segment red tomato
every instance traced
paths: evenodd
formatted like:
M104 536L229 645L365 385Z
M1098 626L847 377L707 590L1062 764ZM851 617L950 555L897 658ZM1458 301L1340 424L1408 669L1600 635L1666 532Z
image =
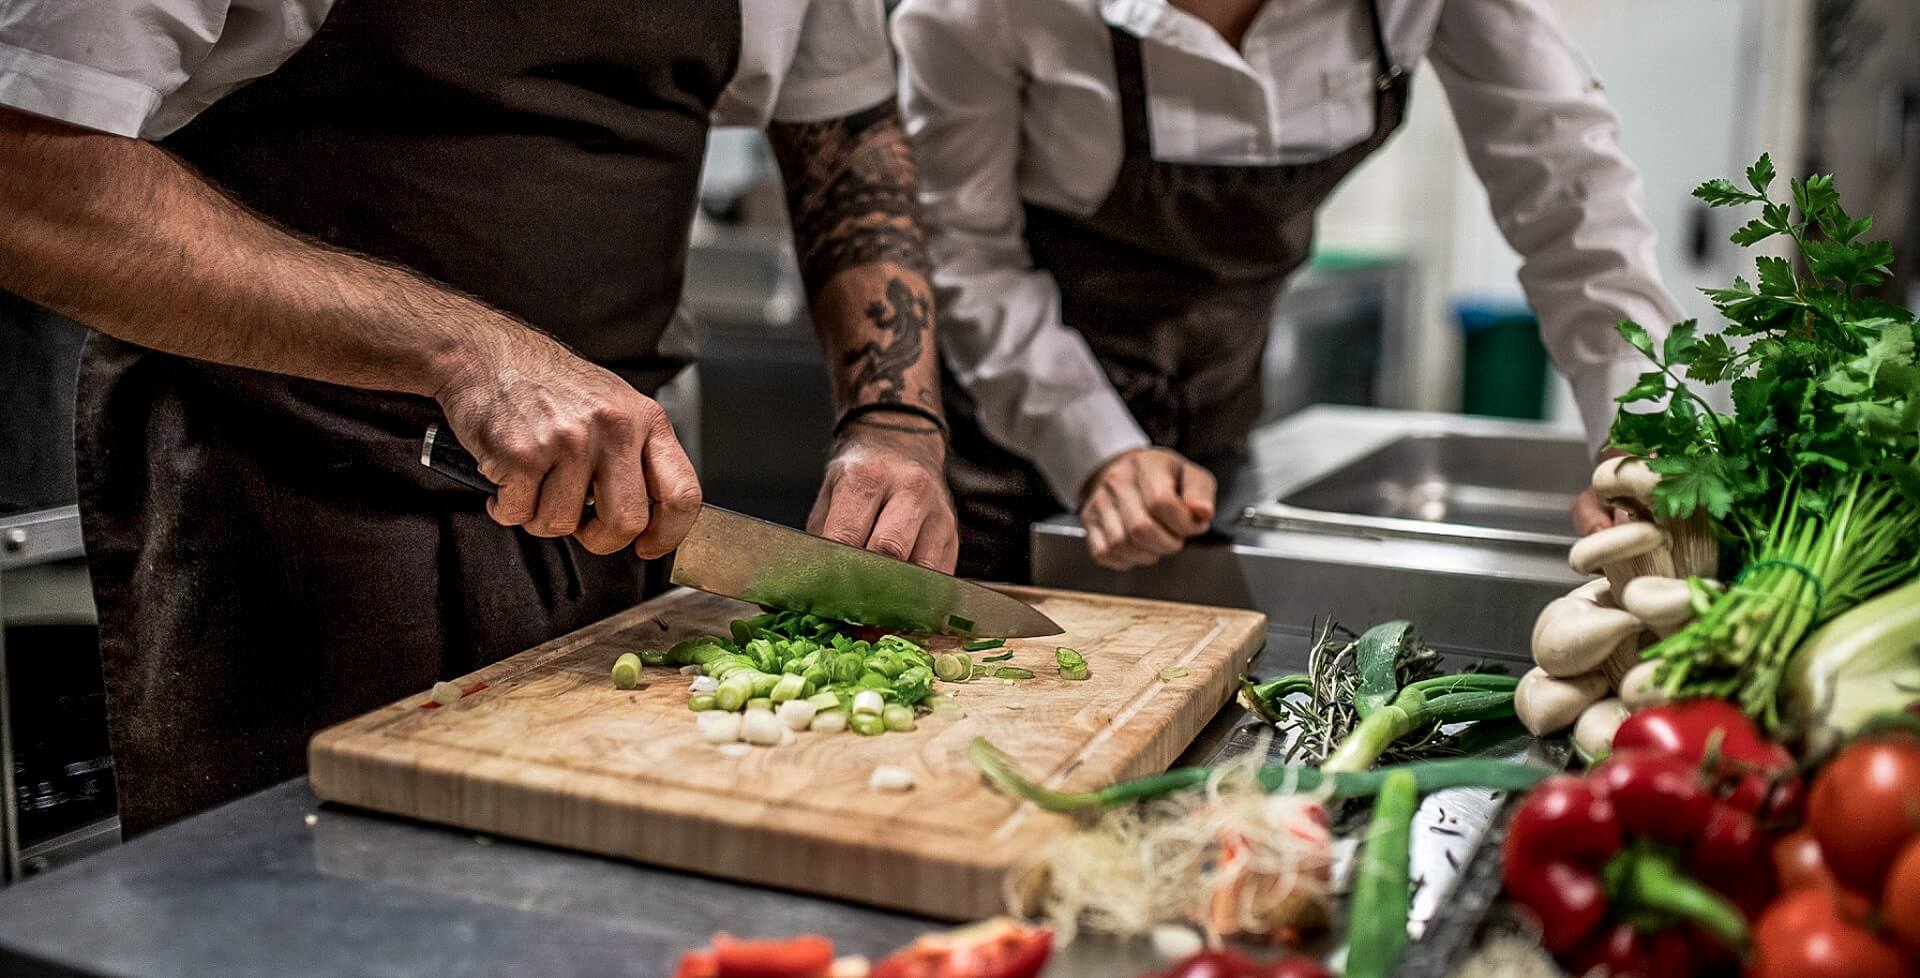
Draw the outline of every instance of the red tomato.
M1599 970L1613 978L1691 978L1700 970L1689 935L1679 927L1670 927L1650 933L1643 933L1630 924L1621 922L1606 929L1576 957L1575 974L1587 974Z
M1772 905L1756 924L1753 934L1753 951L1745 978L1901 978L1906 974L1900 954L1842 916L1835 894L1815 889L1804 889L1784 895Z
M1259 978L1261 966L1247 957L1231 951L1217 950L1203 950L1183 958L1161 974L1159 978Z
M1780 891L1784 893L1807 888L1830 888L1836 884L1823 858L1818 840L1810 827L1803 827L1776 840L1772 848L1773 863Z
M998 918L945 934L928 935L874 965L869 978L1035 978L1043 969L1051 951L1051 931L1026 927L1007 918Z
M776 940L736 940L724 934L716 934L712 940L713 956L717 969L716 978L819 978L827 972L834 960L833 945L824 937L808 935Z
M1863 893L1878 894L1885 875L1907 840L1920 828L1920 743L1900 737L1860 741L1845 748L1818 774L1811 799L1810 822L1827 865L1840 882Z
M1315 960L1301 955L1289 955L1265 963L1254 973L1256 978L1331 978L1329 972Z
M1887 878L1880 906L1881 917L1886 927L1912 955L1920 956L1920 838L1907 844L1895 862Z

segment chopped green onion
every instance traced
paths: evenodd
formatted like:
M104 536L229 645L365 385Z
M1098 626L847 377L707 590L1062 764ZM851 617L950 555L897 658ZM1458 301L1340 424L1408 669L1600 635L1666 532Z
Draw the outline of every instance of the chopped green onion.
M829 709L818 712L809 726L810 731L822 733L836 733L844 731L848 728L848 716L844 711L837 709Z
M642 665L656 667L668 665L667 654L659 650L642 650L639 655Z
M848 721L850 727L855 733L865 736L875 736L885 733L887 728L881 716L870 714L855 714Z
M735 712L741 710L751 696L751 684L727 680L714 692L716 707L722 711Z
M933 672L941 681L956 682L964 681L971 673L971 663L961 655L948 653L935 656Z
M761 711L772 711L773 707L773 701L767 697L756 697L747 701L745 708L748 712Z
M1008 666L996 668L992 674L995 678L1005 680L1021 680L1034 678L1035 673L1025 668Z
M696 712L702 712L717 709L717 697L712 694L700 694L691 697L688 702L689 710Z
M1054 652L1061 677L1071 681L1083 681L1089 678L1090 671L1085 659L1081 654L1070 648L1060 647Z
M975 624L972 620L959 616L950 614L948 618L948 623L951 628L958 632L965 633L969 633L974 630Z
M838 695L830 691L816 693L808 698L807 702L812 703L817 710L822 711L839 708L839 700Z
M934 696L930 701L930 708L933 715L941 717L964 717L964 711L956 699L949 695Z
M1013 658L1014 653L1010 651L995 655L984 657L978 661L985 663L989 663L1007 661Z
M1164 681L1172 681L1186 676L1190 674L1190 670L1184 667L1167 667L1158 671L1157 676Z
M802 676L792 674L788 674L779 679L769 694L769 698L775 703L779 703L802 698L805 682Z
M893 732L912 732L915 728L915 720L912 708L898 704L890 704L885 707L882 714L882 719L886 729Z
M630 690L637 687L641 668L641 659L633 653L629 652L621 655L616 659L612 667L612 680L617 689Z
M880 715L885 707L885 703L879 692L874 690L862 690L853 697L852 712L856 715Z
M962 647L963 651L972 652L984 651L1002 647L1005 643L1003 639L993 638L995 639L982 639L966 643Z
M763 672L755 676L753 680L752 692L754 697L769 697L775 687L780 681L782 677L777 674Z

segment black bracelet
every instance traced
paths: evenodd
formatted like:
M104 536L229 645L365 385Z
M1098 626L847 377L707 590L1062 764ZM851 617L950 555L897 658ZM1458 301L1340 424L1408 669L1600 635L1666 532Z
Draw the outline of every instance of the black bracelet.
M899 402L872 402L851 407L840 416L833 429L833 437L838 438L850 424L870 414L882 412L891 412L905 414L921 418L935 426L943 440L950 438L950 430L944 419L937 413L916 405Z

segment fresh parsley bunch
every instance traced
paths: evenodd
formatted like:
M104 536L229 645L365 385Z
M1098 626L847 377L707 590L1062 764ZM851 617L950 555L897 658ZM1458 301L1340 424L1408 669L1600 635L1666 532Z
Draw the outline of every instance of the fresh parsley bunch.
M1678 695L1736 696L1747 712L1774 724L1776 691L1788 657L1809 629L1860 601L1914 576L1920 556L1920 367L1915 358L1916 323L1913 313L1864 293L1886 281L1894 255L1889 243L1863 239L1873 222L1846 214L1830 175L1790 181L1791 204L1768 195L1776 174L1770 157L1764 155L1746 172L1747 190L1721 178L1703 183L1693 194L1713 207L1758 205L1761 214L1731 235L1744 248L1780 235L1791 239L1804 269L1781 257L1757 257L1755 283L1737 277L1732 288L1704 290L1728 322L1718 332L1703 332L1695 320L1678 324L1657 349L1644 327L1623 321L1618 332L1655 364L1625 395L1611 435L1615 447L1650 459L1661 480L1654 494L1657 516L1682 519L1704 508L1744 569L1733 585L1686 628L1647 651L1661 662L1664 687ZM1689 382L1731 382L1733 414L1716 412ZM1664 409L1636 412L1625 406L1664 400Z

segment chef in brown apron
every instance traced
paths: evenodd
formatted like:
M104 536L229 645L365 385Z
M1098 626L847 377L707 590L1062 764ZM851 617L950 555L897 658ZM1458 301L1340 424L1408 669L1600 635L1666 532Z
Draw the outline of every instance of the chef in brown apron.
M1619 318L1669 324L1680 314L1658 280L1635 172L1615 143L1616 119L1556 25L1549 0L906 0L893 21L903 63L903 105L922 166L923 197L935 263L952 449L948 471L962 519L962 573L1020 581L1029 573L1031 523L1065 510L1078 510L1095 560L1119 569L1153 564L1208 528L1225 481L1241 469L1259 410L1263 353L1283 283L1310 255L1316 211L1346 175L1384 143L1404 117L1411 71L1425 56L1438 74L1504 232L1528 262L1521 276L1556 364L1570 379L1596 450L1610 423L1614 396L1632 383L1642 365L1611 328ZM1611 520L1590 498L1574 514L1584 530Z
M96 327L82 362L76 435L82 510L98 605L123 826L130 834L299 773L313 731L628 607L643 595L645 562L677 544L699 503L697 479L651 395L689 363L693 339L675 314L709 119L767 126L787 180L797 245L844 413L811 530L946 569L955 559L924 261L880 0L272 0L125 0L76 8L67 0L16 0L0 30L0 225L0 286ZM419 465L421 433L437 420L456 432L503 491L485 502Z

